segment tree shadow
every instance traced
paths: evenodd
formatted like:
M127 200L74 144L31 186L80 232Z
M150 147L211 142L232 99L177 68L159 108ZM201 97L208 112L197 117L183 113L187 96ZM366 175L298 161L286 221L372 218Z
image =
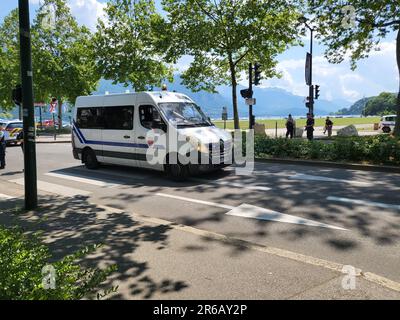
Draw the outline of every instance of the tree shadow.
M171 292L177 292L189 287L184 281L171 279L163 279L158 282L152 278L151 267L147 261L140 261L135 259L135 252L143 245L149 244L157 250L163 250L169 246L168 238L171 227L166 225L155 225L145 224L134 219L129 213L119 212L109 212L88 202L88 198L84 196L79 196L71 198L63 198L55 196L40 196L39 200L40 206L37 210L28 212L21 209L23 204L21 199L12 199L1 204L0 224L11 226L17 223L28 232L39 230L43 231L44 241L49 247L53 255L53 259L57 260L88 245L95 244L104 244L99 250L83 259L82 264L93 267L104 267L116 263L119 269L101 287L105 289L123 283L127 283L129 291L120 292L110 298L130 298L135 297L143 299L148 299Z

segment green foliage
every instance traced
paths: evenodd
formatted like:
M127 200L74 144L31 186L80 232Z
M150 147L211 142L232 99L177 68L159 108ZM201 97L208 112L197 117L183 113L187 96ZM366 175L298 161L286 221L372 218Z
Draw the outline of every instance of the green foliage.
M18 10L14 8L9 15L5 17L3 22L0 26L0 44L1 42L0 51L0 106L6 111L10 110L15 106L11 99L11 94L12 90L19 81L20 66L19 63L19 39L18 14Z
M80 27L70 12L65 0L43 0L31 29L32 60L35 102L49 102L51 97L56 97L62 105L63 100L74 104L76 96L90 94L96 87L100 76L97 72L93 51L92 36L89 30L85 27ZM19 57L19 40L18 11L16 8L6 17L0 27L0 73L0 106L10 111L14 106L11 97L11 91L20 80ZM48 27L44 23L48 16L47 5L55 6L55 23Z
M163 62L163 52L158 49L157 43L161 44L164 32L162 29L162 18L156 11L153 0L112 0L108 2L105 10L107 22L99 21L96 35L94 39L99 72L106 78L121 83L127 86L130 85L136 90L145 90L150 86L161 86L161 82L166 79L173 81L172 67Z
M164 46L163 50L167 53L167 57L174 62L184 55L189 55L193 57L188 69L182 73L183 84L194 91L205 90L215 93L217 85L228 84L232 85L232 99L235 128L239 128L236 88L242 72L247 72L249 63L257 61L261 64L264 78L279 75L275 68L277 63L276 57L292 44L297 43L297 20L298 16L295 5L290 1L223 0L219 1L205 0L162 0L163 8L167 13L167 19L165 29L168 41L163 41Z
M400 165L400 139L387 135L379 135L368 137L350 137L336 138L330 143L319 141L309 141L301 139L283 139L285 138L274 139L256 136L255 141L255 156L261 158L275 157L280 158L314 159L330 161L345 161L366 162L380 164Z
M308 13L314 17L314 21L317 25L319 39L327 48L325 55L331 63L339 63L344 61L345 57L349 55L352 69L356 69L356 64L358 60L366 58L372 50L379 50L379 42L391 32L397 32L396 51L397 63L400 74L400 2L396 0L364 1L365 0L308 0ZM400 137L400 92L399 90L395 110L399 116L396 123L394 133ZM352 17L351 9L354 15Z
M28 236L19 228L6 228L0 225L0 299L25 300L36 300L59 299L67 300L72 299L81 299L92 294L99 285L106 280L109 275L116 270L115 264L103 270L96 268L85 268L76 262L82 258L98 249L98 245L90 246L83 249L56 262L51 262L51 255L48 248L40 241L39 234L35 234ZM43 278L47 275L43 271L43 266L52 265L56 271L54 289L46 289L43 283ZM97 297L100 298L107 294L115 291L118 289L113 287L105 292L98 293Z
M383 115L392 114L396 113L396 107L397 99L396 95L391 93L384 92L379 95L379 96L369 99L367 103L363 112L364 116L373 115Z

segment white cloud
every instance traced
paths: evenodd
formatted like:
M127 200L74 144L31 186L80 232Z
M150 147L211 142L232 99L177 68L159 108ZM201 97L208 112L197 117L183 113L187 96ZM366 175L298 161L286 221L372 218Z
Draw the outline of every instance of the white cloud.
M395 52L396 46L395 41L391 42L382 42L379 46L379 51L372 51L369 58L358 62L358 67L355 71L351 71L348 58L342 64L331 64L322 56L315 56L313 62L313 83L321 85L321 97L328 100L339 99L345 99L350 101L354 101L365 96L369 96L376 95L383 91L397 92L399 83L399 76L397 71L396 56ZM294 94L307 96L308 92L304 78L304 71L305 63L304 59L287 59L279 62L278 67L283 76L281 79L269 79L263 82L263 86L282 88Z
M71 13L75 16L79 24L84 25L88 27L94 31L96 27L97 22L98 18L103 19L105 14L104 11L106 4L96 0L69 0L67 5L71 8Z

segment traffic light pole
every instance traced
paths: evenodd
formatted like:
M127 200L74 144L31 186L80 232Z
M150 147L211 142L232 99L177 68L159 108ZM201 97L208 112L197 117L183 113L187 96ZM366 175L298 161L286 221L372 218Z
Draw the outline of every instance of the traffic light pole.
M313 36L314 30L313 28L309 28L311 33L310 44L310 76L309 95L309 102L310 104L309 113L312 114L314 113L314 91L312 75L313 67Z
M23 122L24 142L24 160L25 200L25 209L30 210L37 208L37 184L36 161L35 136L34 106L33 97L32 63L31 54L31 39L30 30L29 7L29 0L19 0L19 16L20 38L20 61L21 71L22 93Z
M249 129L254 129L253 116L253 105L249 105ZM250 92L252 93L252 83L253 73L252 75L253 68L252 63L249 63L249 88ZM251 98L254 96L251 93Z

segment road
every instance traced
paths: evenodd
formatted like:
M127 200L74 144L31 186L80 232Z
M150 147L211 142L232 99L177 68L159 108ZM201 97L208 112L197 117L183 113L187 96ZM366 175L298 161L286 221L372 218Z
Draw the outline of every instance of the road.
M65 197L84 196L88 202L137 214L139 216L171 222L173 226L190 227L192 234L208 233L243 241L249 246L264 246L289 252L294 260L303 261L310 266L318 264L318 259L343 265L349 265L385 278L395 282L396 287L400 281L400 201L398 196L400 189L400 175L383 173L295 165L256 163L254 172L240 176L233 167L217 173L200 176L183 183L172 182L161 173L117 166L103 166L99 170L89 171L72 157L71 146L67 144L37 144L39 190ZM9 147L7 151L7 169L0 172L0 197L21 196L21 191L12 191L11 185L21 186L23 182L23 161L20 147ZM218 259L204 254L208 247L214 245L212 240L189 243L186 249L201 253L205 259ZM243 259L239 247L226 245L229 249L229 257ZM241 268L251 265L253 261L243 260ZM255 273L263 273L262 269L257 269ZM307 266L302 272L307 273Z

